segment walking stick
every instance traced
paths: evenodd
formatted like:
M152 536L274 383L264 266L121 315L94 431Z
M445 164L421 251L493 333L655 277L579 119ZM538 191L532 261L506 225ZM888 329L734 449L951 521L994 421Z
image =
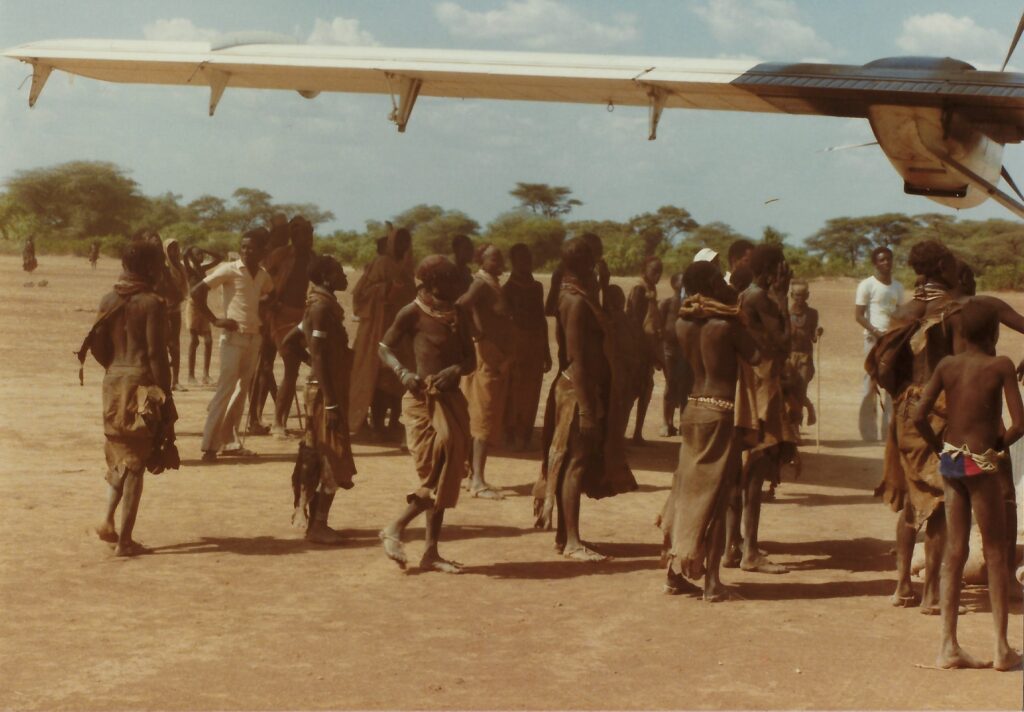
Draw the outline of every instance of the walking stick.
M816 454L820 453L821 437L821 421L822 417L821 400L821 386L822 382L821 359L821 342L822 336L820 333L815 340L817 385L816 388L816 406L817 410L816 427Z

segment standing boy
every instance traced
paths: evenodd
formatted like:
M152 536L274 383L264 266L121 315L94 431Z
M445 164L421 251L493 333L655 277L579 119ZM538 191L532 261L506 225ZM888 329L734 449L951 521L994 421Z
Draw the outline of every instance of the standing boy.
M638 445L644 443L642 432L654 385L653 375L655 370L662 370L664 363L663 329L658 308L657 285L662 276L663 266L659 258L652 256L645 261L641 280L629 293L626 310L631 319L642 328L644 336L644 350L646 361L641 370L642 388L638 396L632 443Z
M902 284L892 279L893 253L888 247L880 246L872 251L871 256L875 271L874 275L863 280L858 285L855 298L855 321L864 328L864 354L869 353L878 338L888 330L892 317L904 300L904 290ZM865 442L878 440L876 401L877 386L866 373L863 380L862 399L858 420L861 437ZM882 433L886 433L893 409L892 396L882 391Z
M963 351L940 360L924 390L914 416L914 425L940 460L948 538L943 555L940 600L942 620L942 642L936 665L945 668L975 668L992 666L1001 671L1019 668L1022 656L1008 645L1007 634L1009 573L1007 565L1004 501L1012 489L1007 448L1024 434L1024 407L1016 381L1014 364L1007 358L994 355L999 326L999 314L985 303L971 299L963 304L960 315ZM960 648L956 636L962 574L967 557L972 509L976 517L982 538L988 577L989 594L996 635L994 662L981 662ZM929 415L941 394L945 394L946 408L945 430L941 438L930 424ZM1013 424L1004 432L1002 420L1002 407L1004 395Z
M419 479L419 486L406 496L407 505L400 517L379 533L386 555L404 569L408 560L401 539L404 530L419 514L426 513L425 550L420 563L420 568L447 573L461 573L462 567L458 563L443 559L438 552L438 542L445 510L456 506L465 472L471 442L468 405L459 387L460 378L476 368L475 353L468 325L454 304L458 291L458 270L452 262L439 254L423 259L416 271L416 277L421 283L415 301L400 310L379 345L380 359L407 390L402 400L402 414L405 421L407 442ZM412 363L403 363L397 353L412 353Z
M205 277L208 271L222 262L224 258L220 255L192 245L184 253L183 262L188 278L190 291L188 303L188 323L190 335L188 362L188 382L192 385L196 385L195 370L197 353L200 339L202 339L204 347L202 385L210 385L210 368L212 356L212 332L210 323L200 312L195 301L195 297L191 292ZM209 258L204 262L204 255Z

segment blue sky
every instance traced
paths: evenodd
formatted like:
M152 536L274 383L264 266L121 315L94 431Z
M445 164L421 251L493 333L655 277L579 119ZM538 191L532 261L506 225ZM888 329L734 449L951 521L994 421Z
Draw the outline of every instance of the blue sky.
M259 187L283 202L315 202L338 215L332 227L359 228L366 219L383 219L420 202L462 210L484 224L515 204L508 192L519 181L567 185L584 204L571 217L623 219L668 204L684 206L701 222L721 221L754 236L770 223L799 242L831 217L889 212L953 212L925 199L903 195L901 180L877 147L826 153L822 149L874 140L865 120L669 110L662 119L657 142L646 141L646 109L494 102L420 99L404 136L385 119L391 107L387 96L323 95L310 102L291 92L226 91L214 118L208 117L206 89L112 85L54 74L33 111L27 108L28 68L9 59L0 63L0 179L24 169L71 160L109 160L126 167L148 195L172 190L187 201L206 193L227 196L238 186ZM634 0L373 0L334 2L326 0L181 2L141 0L0 0L0 47L57 38L204 39L221 32L258 29L290 34L300 42L473 49L534 50L617 54L825 61L854 64L897 55L950 55L987 67L1000 64L1021 12L1020 3L998 0L979 2L848 0ZM1020 184L1024 179L1024 147L1010 145L1004 162ZM964 218L1012 217L992 202L963 213Z

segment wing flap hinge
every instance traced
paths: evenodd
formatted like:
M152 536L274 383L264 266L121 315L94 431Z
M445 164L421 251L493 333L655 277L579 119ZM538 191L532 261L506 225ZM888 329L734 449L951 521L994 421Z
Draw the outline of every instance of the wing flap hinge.
M388 117L397 127L399 133L404 133L422 86L422 79L396 75L389 72L384 73L392 103L392 110ZM398 87L397 98L396 101L395 83Z
M51 65L42 64L33 62L33 71L29 97L29 107L33 108L53 69Z

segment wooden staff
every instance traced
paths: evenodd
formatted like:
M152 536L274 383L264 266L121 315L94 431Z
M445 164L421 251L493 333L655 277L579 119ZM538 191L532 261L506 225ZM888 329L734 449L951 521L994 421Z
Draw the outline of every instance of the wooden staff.
M816 425L816 453L820 453L821 437L821 422L822 418L821 401L821 385L822 381L821 360L820 354L822 333L818 333L815 341L816 363L816 377L817 382L816 405L817 412Z

